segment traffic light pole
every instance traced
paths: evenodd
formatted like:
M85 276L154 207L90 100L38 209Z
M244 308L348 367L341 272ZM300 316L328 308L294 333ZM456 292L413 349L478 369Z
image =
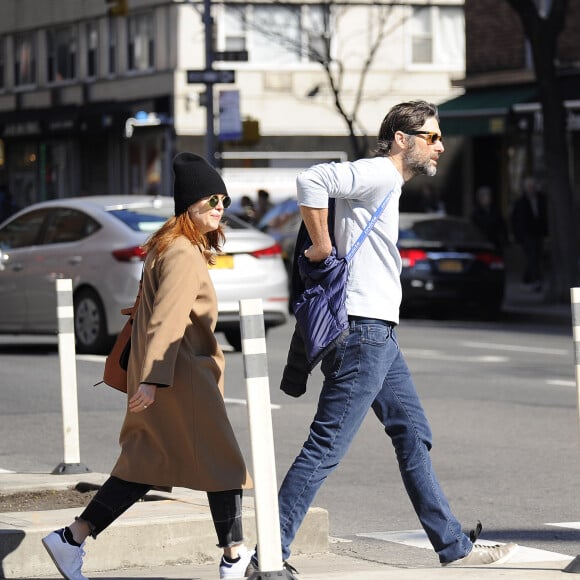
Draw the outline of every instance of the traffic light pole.
M205 102L206 110L206 157L208 162L215 167L217 163L215 155L215 137L214 114L214 98L213 83L209 82L205 84L206 94ZM213 20L211 14L211 0L204 0L204 11L203 18L205 38L205 70L212 70L214 57L213 52Z

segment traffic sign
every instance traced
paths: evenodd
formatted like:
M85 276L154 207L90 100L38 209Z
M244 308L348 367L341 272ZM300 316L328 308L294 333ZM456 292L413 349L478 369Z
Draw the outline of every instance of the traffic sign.
M235 70L216 70L208 69L206 70L187 70L187 84L193 84L198 83L205 84L228 83L235 83Z
M236 51L231 50L227 51L217 51L213 53L214 60L219 61L232 61L247 62L249 58L248 51L246 50L242 50Z

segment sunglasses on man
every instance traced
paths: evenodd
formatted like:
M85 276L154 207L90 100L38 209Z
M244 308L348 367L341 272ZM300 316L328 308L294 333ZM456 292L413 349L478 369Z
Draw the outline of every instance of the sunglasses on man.
M442 135L435 132L420 131L415 131L411 130L403 132L408 135L417 136L423 139L430 145L434 145L438 141L443 142Z
M214 208L219 204L220 200L220 196L218 195L213 195L208 199L208 203L211 208ZM231 204L231 199L229 196L225 195L221 200L224 208L228 208Z

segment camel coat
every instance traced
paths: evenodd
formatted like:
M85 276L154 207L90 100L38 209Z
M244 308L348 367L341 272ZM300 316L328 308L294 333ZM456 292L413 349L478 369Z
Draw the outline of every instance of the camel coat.
M200 248L182 236L175 240L159 258L151 251L144 264L142 297L133 325L128 373L128 398L134 395L141 381L168 386L157 388L155 402L143 412L126 414L120 435L121 454L111 474L127 481L149 484L157 488L185 487L205 491L219 491L251 487L251 480L227 415L223 397L224 356L214 336L214 330L217 318L217 301L206 260Z

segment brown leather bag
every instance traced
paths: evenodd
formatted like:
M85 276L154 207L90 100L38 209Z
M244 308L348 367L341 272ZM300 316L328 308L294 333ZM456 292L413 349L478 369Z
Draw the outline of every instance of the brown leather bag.
M139 288L133 307L122 309L121 313L129 317L116 339L112 348L106 359L103 375L103 383L113 388L125 393L127 392L127 370L131 346L131 335L133 322L140 300L142 283L140 282Z

